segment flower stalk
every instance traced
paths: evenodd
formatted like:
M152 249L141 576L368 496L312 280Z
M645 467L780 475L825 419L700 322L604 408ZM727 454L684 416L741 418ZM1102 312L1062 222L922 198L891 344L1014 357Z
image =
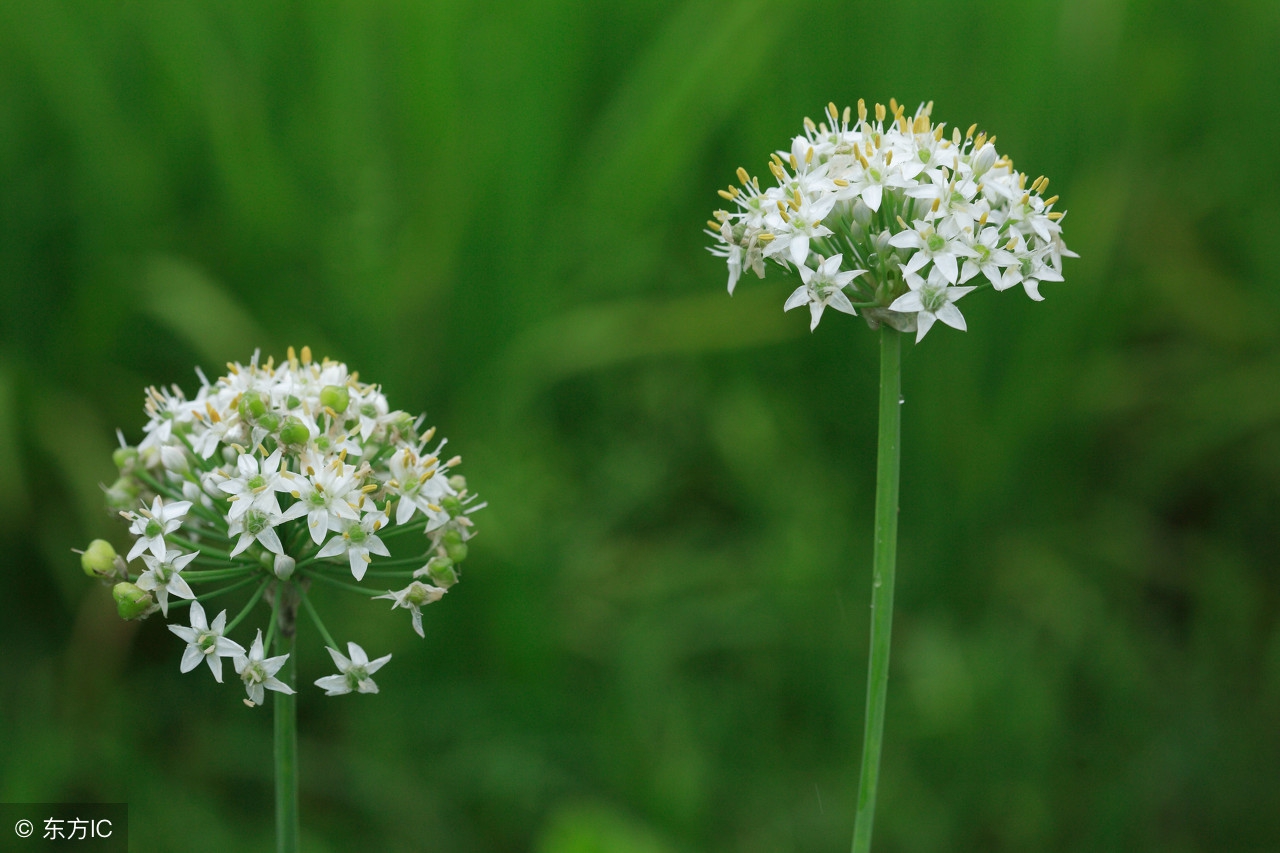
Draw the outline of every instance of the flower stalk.
M881 357L873 565L871 640L864 735L852 851L856 853L868 853L870 846L878 784L888 682L895 576L900 462L901 380L901 333L884 325L879 332Z
M274 698L274 755L276 786L277 853L297 853L299 832L297 744L297 692L279 692ZM277 590L280 600L276 626L275 649L277 655L288 655L288 659L276 676L289 687L296 690L296 665L293 653L296 639L296 616L298 604L298 591L294 583L283 583Z

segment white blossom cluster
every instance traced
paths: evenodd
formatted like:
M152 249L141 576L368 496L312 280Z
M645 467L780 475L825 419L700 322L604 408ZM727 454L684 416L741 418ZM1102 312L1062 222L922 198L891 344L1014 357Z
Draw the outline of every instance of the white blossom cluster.
M707 231L717 242L710 251L727 261L731 294L744 268L764 278L767 261L799 274L800 284L784 305L784 310L808 304L813 330L827 307L853 315L860 309L874 329L881 323L923 337L937 320L964 331L966 322L954 302L983 286L1002 291L1020 285L1031 299L1040 300L1039 283L1062 281L1062 258L1076 256L1062 242L1058 196L1044 197L1049 181L1042 176L1031 181L993 147L996 137L931 123L932 102L921 106L912 118L892 99L888 109L877 103L871 117L860 99L856 113L829 105L820 124L805 118L803 133L793 139L789 149L772 154L769 168L777 183L763 190L758 179L738 168L739 185L719 192L735 209L716 211Z
M312 618L341 673L316 682L329 694L377 691L370 676L389 656L371 662L359 646L348 642L349 657L341 655L306 594L314 582L384 599L410 612L412 628L423 637L421 607L440 599L455 582L474 530L470 515L480 507L461 476L450 474L461 458L441 459L445 441L434 441L434 428L423 431L423 418L392 409L378 386L362 382L344 363L315 360L306 346L298 356L291 347L284 363L228 364L228 373L211 383L197 368L201 386L190 399L177 387L147 390L145 436L135 448L122 441L114 457L121 476L107 491L108 502L127 520L134 543L123 558L100 539L81 555L85 572L112 582L120 615L132 619L190 604L190 627L171 625L169 629L187 643L180 670L187 673L204 661L220 683L223 657L231 657L252 704L262 704L264 689L293 692L277 675L288 655L264 656L280 624L291 625L299 602ZM265 647L261 629L248 650L227 636L262 600L273 607ZM243 587L251 597L229 626L225 609L210 623L200 602ZM374 576L408 584L380 594ZM199 595L193 587L208 583L216 587ZM280 608L293 608L283 619Z

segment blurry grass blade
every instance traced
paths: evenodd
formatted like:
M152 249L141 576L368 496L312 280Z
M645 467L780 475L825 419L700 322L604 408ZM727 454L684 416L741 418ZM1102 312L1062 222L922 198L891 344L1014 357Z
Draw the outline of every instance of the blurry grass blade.
M188 261L172 257L156 257L149 263L141 298L142 310L172 330L190 344L207 364L221 364L231 357L240 358L260 347L271 348L265 332L252 315L204 272Z

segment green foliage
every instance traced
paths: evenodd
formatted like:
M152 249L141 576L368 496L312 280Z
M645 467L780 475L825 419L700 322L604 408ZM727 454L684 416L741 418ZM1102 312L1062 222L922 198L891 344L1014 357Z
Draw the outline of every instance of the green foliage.
M1267 194L1280 21L1273 3L1064 2L783 4L664 0L618 4L141 2L96 4L2 2L0 8L0 526L6 561L0 799L130 801L135 850L267 849L272 841L270 722L199 672L179 675L180 646L157 621L121 624L106 589L87 581L72 550L99 536L122 548L124 527L102 508L116 426L137 441L144 385L196 382L191 370L303 344L345 360L409 411L424 409L463 456L470 485L491 502L459 587L426 611L424 644L400 620L367 618L386 603L343 604L331 629L395 654L374 697L299 696L303 844L310 850L801 851L844 849L850 832L865 677L875 425L875 339L857 320L837 316L809 336L805 318L780 313L787 283L745 276L732 300L699 228L738 164L753 169L825 102L936 100L936 119L992 131L1019 168L1051 176L1075 260L1043 305L1016 298L966 300L969 329L906 352L899 599L876 842L881 851L1266 851L1280 846L1274 770L1280 762L1280 605L1275 508L1280 498L1280 295L1272 253L1280 217ZM307 684L330 669L304 638L298 676Z

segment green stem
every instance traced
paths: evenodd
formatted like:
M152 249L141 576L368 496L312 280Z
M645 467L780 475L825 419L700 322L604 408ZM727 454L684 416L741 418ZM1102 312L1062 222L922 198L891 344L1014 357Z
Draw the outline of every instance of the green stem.
M312 570L309 570L300 572L303 576L313 580L319 580L332 586L369 597L374 588L364 588L337 580L331 577Z
M901 356L900 333L886 325L881 329L881 362L873 566L871 641L864 737L852 853L869 853L876 799L888 682L896 555L900 457Z
M289 693L277 692L273 695L274 713L274 755L276 784L277 853L297 853L299 837L296 692ZM296 636L297 588L293 583L285 583L276 590L278 595L276 619L272 627L276 629L275 644L275 655L289 655L276 676L293 690L296 686L295 640Z

